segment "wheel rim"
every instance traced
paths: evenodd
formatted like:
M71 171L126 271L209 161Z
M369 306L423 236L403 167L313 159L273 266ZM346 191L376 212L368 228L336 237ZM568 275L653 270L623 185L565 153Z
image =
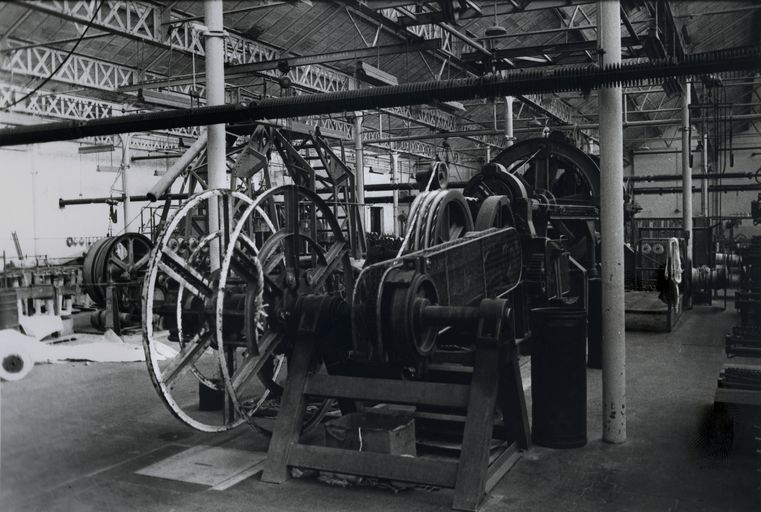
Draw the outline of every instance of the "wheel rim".
M149 374L160 397L172 414L182 422L198 430L206 432L222 432L236 427L244 421L229 406L229 397L225 397L225 406L222 413L191 411L196 403L199 382L213 389L224 391L225 387L214 382L209 375L218 372L219 359L212 354L218 347L212 314L206 313L213 309L217 290L216 273L211 271L212 253L225 247L229 225L252 200L243 194L226 190L207 190L189 199L164 227L151 254L149 268L143 287L143 323L144 347ZM173 312L178 326L180 350L175 357L163 360L161 343L154 321L155 306L154 299L158 290L175 290L178 295L169 302L174 302ZM201 240L192 251L178 253L169 248L168 243L182 228L186 234L194 229ZM203 325L191 330L187 324L184 306L189 295L201 302L205 317ZM220 229L211 233L200 219L204 207L209 211L215 207L220 209Z
M277 381L285 374L289 333L286 319L277 318L279 311L285 312L297 297L310 294L352 294L353 280L349 258L350 248L330 208L314 193L307 189L293 185L284 185L270 190L257 197L246 209L233 230L222 263L216 308L220 366L228 393L238 413L257 429L268 431L255 415L267 399L278 395L283 389ZM242 346L230 346L223 335L225 312L224 292L232 272L244 273L256 288L256 297L252 299L259 307L255 314L266 314L266 322L255 319L258 329L258 344L251 343L243 350L248 351L239 365L230 364L231 354ZM242 228L253 214L265 220L274 207L269 209L278 197L282 197L288 225L272 234L260 247L252 241L241 237ZM317 424L329 406L329 401L320 401L309 416L304 428ZM305 204L312 223L306 222L310 234L303 233L300 212ZM256 381L246 393L244 386L252 383L254 374L266 388L263 393L256 389ZM328 236L316 229L323 224L328 227ZM322 238L333 238L328 247L323 246ZM274 228L279 224L271 218L268 224Z

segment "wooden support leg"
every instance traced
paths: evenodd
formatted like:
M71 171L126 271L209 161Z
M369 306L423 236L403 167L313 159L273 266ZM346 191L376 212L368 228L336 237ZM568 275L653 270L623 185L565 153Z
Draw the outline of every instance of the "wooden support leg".
M457 510L475 511L484 494L488 471L488 466L494 419L494 414L497 398L497 387L494 383L498 382L500 361L498 347L480 347L476 349L475 361L467 411L465 428L453 502L453 508Z
M281 399L280 409L275 422L273 433L269 446L265 468L262 477L262 481L272 483L281 483L289 479L288 468L288 461L291 448L298 443L305 411L304 391L307 380L310 362L315 350L315 344L313 338L306 336L298 336L288 365L288 378Z
M500 391L499 400L505 426L510 440L516 443L520 449L528 449L530 445L530 430L526 405L517 353L513 353L509 358L500 377Z

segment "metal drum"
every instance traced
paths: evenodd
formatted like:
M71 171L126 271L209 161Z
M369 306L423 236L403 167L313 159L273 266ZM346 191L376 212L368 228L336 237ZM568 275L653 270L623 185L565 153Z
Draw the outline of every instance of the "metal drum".
M584 446L587 441L586 408L587 404L586 359L586 312L581 309L549 307L531 309L532 322L536 335L531 363L532 393L532 439L535 444L552 448L574 448Z

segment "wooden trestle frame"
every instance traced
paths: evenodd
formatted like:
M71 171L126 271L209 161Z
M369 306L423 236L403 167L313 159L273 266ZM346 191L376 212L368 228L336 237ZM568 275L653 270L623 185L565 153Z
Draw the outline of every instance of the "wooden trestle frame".
M453 509L475 512L484 497L501 479L530 444L530 433L513 331L513 323L505 300L486 300L490 307L480 308L488 313L480 317L474 332L475 349L472 355L472 377L469 385L424 381L407 381L310 373L311 363L317 352L319 314L302 313L289 366L289 377L282 396L281 405L270 444L262 480L271 483L282 483L289 479L289 466L405 481L454 489ZM299 442L306 395L319 397L422 406L461 408L467 410L459 460L421 456L415 457L366 452L304 444ZM497 406L501 408L508 443L503 452L489 463Z

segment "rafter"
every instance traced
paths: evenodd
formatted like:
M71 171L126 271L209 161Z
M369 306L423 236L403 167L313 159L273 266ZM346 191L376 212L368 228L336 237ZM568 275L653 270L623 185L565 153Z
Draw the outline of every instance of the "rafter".
M97 12L92 27L124 37L144 42L162 48L203 57L205 53L203 41L204 27L196 23L186 22L165 27L162 23L180 15L156 5L133 0L114 0L107 3L108 8L102 8ZM336 92L351 89L356 86L356 80L349 75L320 66L306 66L290 70L289 75L294 84L316 92ZM225 38L224 53L225 62L231 65L252 63L272 60L280 56L280 50L233 33L228 33ZM88 23L99 4L99 0L33 0L24 4L29 8L78 23ZM279 77L279 73L269 70L261 73Z
M408 51L428 50L438 46L438 41L422 41L417 43L389 45L301 56L281 57L270 60L252 63L229 66L225 69L225 79L229 80L246 77L252 74L270 70L295 68L296 67L335 62L402 53ZM120 91L129 91L144 88L163 88L168 86L185 85L198 81L205 81L205 73L198 73L193 76L185 76L144 81L121 87Z
M184 22L170 25L165 22L184 17L176 12L161 6L135 0L111 0L96 13L92 27L127 38L145 42L154 46L191 55L204 56L203 27L195 23ZM308 64L289 69L288 75L294 85L308 92L339 92L358 88L359 83L353 76L316 64ZM269 62L279 58L288 58L280 50L233 33L227 33L224 49L226 65L239 65ZM100 0L31 0L24 6L61 18L80 23L88 23L98 6ZM430 116L424 108L405 118L417 122L421 121L426 127ZM274 69L265 69L256 73L276 78L280 76L280 72ZM438 36L449 41L450 34L438 30ZM148 79L166 78L156 74L146 75ZM450 115L442 112L437 116L445 120ZM390 111L391 115L400 116L398 112ZM190 84L174 84L184 88ZM139 82L135 79L132 84Z

